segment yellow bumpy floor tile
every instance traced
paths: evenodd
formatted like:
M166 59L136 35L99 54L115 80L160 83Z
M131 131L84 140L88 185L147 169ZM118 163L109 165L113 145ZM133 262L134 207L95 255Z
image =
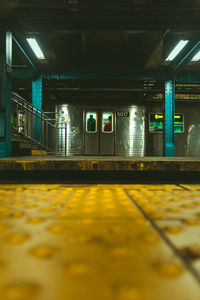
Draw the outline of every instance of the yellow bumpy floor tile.
M171 236L181 234L184 238L184 228L190 226L185 224L183 220L195 218L187 215L193 202L199 202L197 191L189 196L182 187L174 185L161 186L135 185L42 185L11 185L0 185L0 299L5 300L101 300L165 300L169 299L182 300L193 300L200 299L200 292L198 270L188 261L187 256L188 251L192 252L194 257L198 257L198 247L188 250L184 244L180 250ZM169 208L180 210L176 213L170 212ZM184 218L179 214L184 210ZM179 204L181 196L184 200Z

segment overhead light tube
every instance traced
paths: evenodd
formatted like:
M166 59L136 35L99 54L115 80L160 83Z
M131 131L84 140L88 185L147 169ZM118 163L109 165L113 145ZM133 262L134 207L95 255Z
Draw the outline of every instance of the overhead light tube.
M171 52L167 58L166 57L166 61L172 61L180 52L186 45L189 41L190 40L180 40L179 42Z
M35 38L29 38L25 39L27 40L30 46L37 57L37 58L43 60L41 59L45 59L45 58L42 51L41 50Z
M192 61L196 61L200 60L200 50L199 53L198 51L196 55L194 55L194 57L190 60Z

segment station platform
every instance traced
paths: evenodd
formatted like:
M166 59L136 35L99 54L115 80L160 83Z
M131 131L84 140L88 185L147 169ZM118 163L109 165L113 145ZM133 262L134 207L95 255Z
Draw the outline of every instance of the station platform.
M22 157L0 158L0 171L12 171L16 170L21 171L82 171L138 171L142 172L147 171L200 171L200 157L131 157L105 156L98 157L96 156L88 156L68 157L58 156L60 157L53 156L47 155L49 156L26 156Z
M81 300L166 300L170 299L181 300L200 300L200 185L180 184L147 185L143 184L123 185L46 184L0 184L0 299L5 300Z

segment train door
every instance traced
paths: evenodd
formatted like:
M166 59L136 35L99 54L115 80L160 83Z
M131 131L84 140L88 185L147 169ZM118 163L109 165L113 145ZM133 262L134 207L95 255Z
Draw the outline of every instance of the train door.
M100 126L101 124L100 133L100 155L114 155L114 147L115 143L114 138L115 140L114 130L115 126L113 125L115 124L114 115L113 111L106 110L102 110L100 113Z
M99 116L98 111L90 110L85 112L85 155L98 155L99 153Z
M114 112L111 110L86 110L85 113L85 155L114 155L114 147L115 143L114 138L115 138L114 131L114 127L115 122L114 117Z

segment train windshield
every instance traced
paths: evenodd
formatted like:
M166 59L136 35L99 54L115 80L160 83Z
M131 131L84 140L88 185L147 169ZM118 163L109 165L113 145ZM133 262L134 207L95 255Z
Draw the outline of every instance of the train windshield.
M94 133L97 132L97 113L95 112L87 112L86 115L86 131L90 133Z
M102 131L106 133L110 133L113 132L113 113L109 112L104 112L102 115Z

